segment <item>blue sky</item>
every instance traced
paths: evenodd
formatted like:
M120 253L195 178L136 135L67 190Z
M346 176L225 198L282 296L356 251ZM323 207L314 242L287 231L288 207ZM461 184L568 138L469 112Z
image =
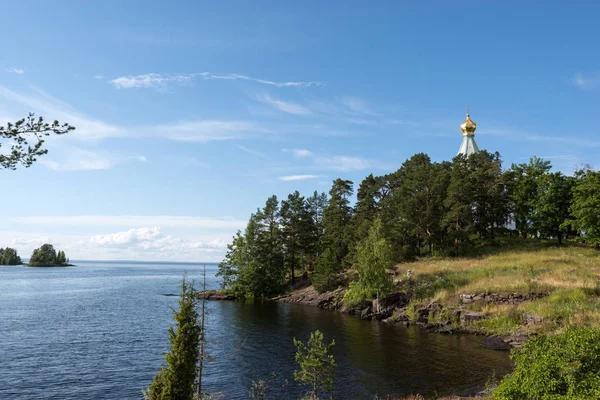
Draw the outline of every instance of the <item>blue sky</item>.
M74 259L107 259L219 261L230 238L271 193L283 197L297 188L304 194L328 190L333 179L340 177L359 183L366 175L393 172L412 154L425 151L436 161L452 159L461 143L460 129L467 104L478 127L476 139L480 148L500 152L507 166L535 155L551 160L556 169L569 173L584 162L600 168L597 112L600 101L599 5L570 2L426 2L233 2L59 1L3 2L3 23L0 29L0 122L16 120L30 112L76 125L77 131L48 141L50 153L29 169L1 171L3 192L0 216L0 246L14 246L26 257L38 245L49 240Z

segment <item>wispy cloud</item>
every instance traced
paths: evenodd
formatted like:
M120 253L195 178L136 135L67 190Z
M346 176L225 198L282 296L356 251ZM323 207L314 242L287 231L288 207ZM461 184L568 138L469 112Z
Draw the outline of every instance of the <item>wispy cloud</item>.
M11 73L20 74L18 75L24 74L25 71L23 69L19 68L16 68L12 67L14 68L9 68L7 71Z
M102 80L106 78L102 75L97 75L93 77L95 78L94 79L98 80Z
M576 74L573 79L573 83L578 87L584 89L593 89L600 86L600 75L597 74L592 76L585 76L582 74Z
M249 148L245 146L241 145L237 145L237 148L247 153L266 159L269 159L269 157L263 153Z
M72 171L95 170L104 170L109 169L117 163L117 156L101 151L92 151L70 146L62 146L57 152L53 151L50 158L40 158L39 163L46 166L51 169L57 171Z
M201 72L199 73L168 74L154 73L123 76L108 80L112 85L119 89L146 88L153 88L163 90L173 83L184 84L189 83L199 78L205 80L221 80L234 81L239 80L248 81L260 84L272 86L280 88L291 87L303 87L320 86L324 83L315 81L284 81L282 82L250 77L246 75L233 73L225 74L216 74L209 72ZM95 79L103 79L102 75L97 75Z
M481 132L481 134L495 136L501 136L512 141L525 141L542 142L558 144L564 144L575 145L585 147L600 147L600 141L598 140L589 139L578 137L574 135L564 136L554 136L540 135L540 134L509 129L486 129Z
M13 105L21 106L18 108L34 112L40 115L49 116L62 122L67 122L76 127L76 130L68 134L68 138L87 139L93 140L111 137L121 137L126 135L125 130L118 126L92 118L80 112L68 104L37 88L31 88L31 94L20 94L0 85L0 99L8 100Z
M341 103L346 106L348 110L354 113L371 116L378 116L382 115L373 111L365 100L355 97L345 97L341 99Z
M164 137L173 140L187 142L201 142L218 141L238 139L248 137L260 133L266 133L265 129L256 125L254 122L246 121L196 120L198 121L184 121L171 124L162 124L152 128L159 137Z
M175 216L133 216L129 215L117 216L82 215L78 216L34 216L8 217L9 221L21 224L35 225L62 226L99 227L118 227L131 228L143 226L154 226L178 228L209 229L224 229L229 230L242 228L246 225L246 221L236 220L230 217L219 217Z
M258 100L288 114L298 115L305 116L313 113L307 108L299 104L285 101L273 98L266 94L264 94L256 97Z
M340 155L334 155L332 156L315 154L308 150L304 149L282 149L282 152L293 154L296 158L309 160L309 164L305 164L305 168L308 168L318 170L330 170L344 172L363 170L371 168L387 168L387 167L378 162L360 157ZM317 177L312 175L295 175L292 177Z
M282 152L291 153L296 157L301 158L308 157L312 155L312 152L306 149L282 149Z
M231 73L229 74L215 74L208 72L203 72L198 74L204 79L209 80L219 79L220 80L244 80L272 86L281 88L282 87L302 87L321 86L325 84L323 82L313 81L292 81L280 82L269 80L254 78L244 75Z
M282 176L278 178L279 180L284 181L295 181L313 179L320 177L316 175L305 174L307 175L296 175Z
M314 165L321 169L333 170L343 172L356 171L376 167L375 163L369 160L360 157L340 156L319 156L314 158Z
M187 74L164 75L164 74L149 73L149 74L130 76L124 76L113 79L109 81L109 82L118 89L145 88L154 88L162 90L166 89L170 83L177 83L181 84L190 83L193 79L193 75Z

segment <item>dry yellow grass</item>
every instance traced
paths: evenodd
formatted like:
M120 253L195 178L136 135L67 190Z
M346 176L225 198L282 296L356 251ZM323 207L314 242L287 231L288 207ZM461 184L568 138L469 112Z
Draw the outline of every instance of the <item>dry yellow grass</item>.
M549 296L537 300L524 302L516 306L489 305L475 304L467 307L484 312L490 319L481 323L482 327L498 333L505 333L517 329L524 329L517 320L511 320L508 315L513 310L525 311L544 317L547 321L538 330L558 330L567 325L590 326L600 323L600 253L593 249L572 245L557 247L545 241L514 239L484 256L474 258L432 259L397 265L397 274L404 275L409 268L413 274L413 289L416 296L423 301L435 300L447 305L458 305L459 294L468 294L490 292L503 294L537 292L548 292Z

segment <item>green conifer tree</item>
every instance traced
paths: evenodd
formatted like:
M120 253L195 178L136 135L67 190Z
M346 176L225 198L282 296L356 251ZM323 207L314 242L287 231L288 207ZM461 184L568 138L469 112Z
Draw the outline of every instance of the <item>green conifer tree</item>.
M196 291L193 282L188 282L185 274L180 285L181 290L178 303L179 309L174 311L173 315L175 322L175 326L169 328L169 335L170 349L165 358L167 365L162 367L143 397L149 400L192 400L194 396L195 383L199 353L201 333L201 323L196 306L198 300Z
M333 390L334 377L336 365L331 349L335 346L335 339L327 346L323 340L323 334L318 330L310 334L311 335L307 345L294 338L293 341L297 349L295 357L300 369L294 372L295 380L309 387L308 399L318 399L319 394L325 392L331 393Z

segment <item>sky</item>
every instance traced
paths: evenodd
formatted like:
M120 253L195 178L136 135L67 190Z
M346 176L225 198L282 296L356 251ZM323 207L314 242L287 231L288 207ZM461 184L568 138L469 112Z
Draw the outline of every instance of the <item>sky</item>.
M583 163L600 169L598 118L600 101L599 2L460 1L403 2L314 1L162 2L105 0L101 2L67 1L2 1L3 22L0 28L0 126L32 113L75 125L76 131L47 140L48 153L29 169L1 170L0 247L15 247L24 258L42 243L50 242L74 259L219 262L231 237L273 193L281 199L297 189L304 195L328 190L337 177L354 181L355 189L366 176L391 173L415 153L426 152L435 161L450 160L458 150L467 105L478 127L475 138L480 148L501 153L505 168L538 155L551 161L555 169L570 174Z

